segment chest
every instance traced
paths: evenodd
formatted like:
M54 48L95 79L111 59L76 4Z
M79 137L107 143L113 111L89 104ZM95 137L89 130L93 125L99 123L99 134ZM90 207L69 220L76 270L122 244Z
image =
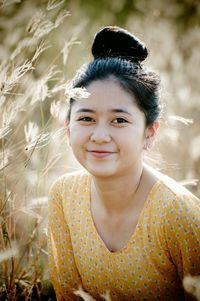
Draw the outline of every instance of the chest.
M138 222L136 218L127 223L123 223L121 219L111 219L106 223L99 221L104 227L98 228L98 220L94 221L91 214L90 207L84 204L85 207L73 206L68 212L69 227L73 251L74 256L77 268L82 280L83 286L88 292L98 300L98 296L109 290L113 301L118 300L157 300L182 300L182 296L173 296L176 290L177 294L181 294L181 284L174 266L168 257L158 237L162 235L159 222L151 210L148 215L141 215ZM115 247L118 251L113 253L109 252Z
M177 291L177 294L181 294L180 288L181 284L174 267L157 241L148 228L144 229L137 227L136 235L131 237L127 245L119 251L112 253L108 249L94 228L91 228L90 220L86 219L80 224L78 236L76 231L71 230L72 243L76 264L82 280L83 286L88 292L98 300L98 296L105 293L108 289L110 291L112 300L147 300L151 301L156 300L155 296L161 300L182 300L180 295L174 297L174 292ZM143 297L147 299L140 299Z
M100 214L95 214L97 215L93 215L93 222L97 232L100 237L100 238L110 252L114 252L118 251L122 249L126 246L133 235L135 231L137 224L139 215L133 214L129 216L103 216Z

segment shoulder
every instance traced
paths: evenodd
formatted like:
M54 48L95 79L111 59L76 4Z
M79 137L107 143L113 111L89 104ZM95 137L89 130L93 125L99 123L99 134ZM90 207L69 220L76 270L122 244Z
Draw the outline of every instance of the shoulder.
M158 182L158 186L156 191L156 195L162 204L162 208L166 211L165 212L166 221L171 221L171 223L176 223L174 222L180 221L186 223L190 221L198 223L200 222L200 200L187 189L183 186L171 178L165 175L164 174Z
M170 177L148 166L148 170L155 179L155 184L150 192L150 199L153 199L152 205L154 209L162 218L169 216L171 220L173 217L177 219L177 216L183 217L187 215L189 217L194 216L198 219L200 219L200 200L187 189L179 183Z
M79 187L83 187L86 185L90 178L90 175L84 170L80 170L69 173L66 173L62 175L57 179L54 181L50 188L50 195L54 193L58 193L61 195L67 191L73 190Z
M197 254L199 246L200 228L200 200L184 187L169 177L165 177L165 179L161 181L160 187L164 194L164 206L162 211L163 213L162 219L160 219L162 226L162 230L160 233L161 240L166 249L170 252L170 256L175 264L177 265L180 274L182 269L186 271L187 266L189 270L194 272L199 264ZM199 267L198 270L199 273Z
M198 244L199 246L200 228L200 200L187 189L171 178L165 175L162 175L157 182L152 192L150 200L152 216L152 224L156 226L152 227L161 243L165 249L170 251L171 256L175 257L179 248L185 248L184 250L188 249L188 246L193 246L195 251Z
M162 199L162 202L169 206L171 205L178 206L190 204L194 204L196 207L200 206L200 200L187 189L182 185L170 177L163 173L149 166L146 166L146 168L151 175L155 183L152 190L153 197L156 199Z
M160 181L161 183L161 185L160 185L165 193L166 197L172 201L171 203L175 206L182 205L190 205L194 204L196 206L200 206L200 200L193 194L187 189L182 185L173 179L165 175L163 175Z

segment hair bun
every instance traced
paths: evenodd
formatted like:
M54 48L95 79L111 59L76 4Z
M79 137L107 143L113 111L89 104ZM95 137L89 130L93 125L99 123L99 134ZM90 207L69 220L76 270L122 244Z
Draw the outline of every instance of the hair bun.
M148 51L146 47L143 42L142 42L136 37L125 29L115 26L107 26L102 29L96 33L92 47L92 52L94 59L102 57L123 57L130 60L138 63L143 61L148 55Z

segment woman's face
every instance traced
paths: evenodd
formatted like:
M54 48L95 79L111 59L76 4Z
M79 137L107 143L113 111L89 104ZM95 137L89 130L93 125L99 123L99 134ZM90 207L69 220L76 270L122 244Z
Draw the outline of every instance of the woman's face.
M117 81L111 80L98 80L91 83L86 89L91 95L86 99L76 101L73 105L68 129L69 137L69 141L73 152L76 158L85 169L94 176L99 177L120 176L134 171L135 167L142 161L142 154L146 137L149 133L150 129L145 127L145 115L137 106L132 96L121 87Z

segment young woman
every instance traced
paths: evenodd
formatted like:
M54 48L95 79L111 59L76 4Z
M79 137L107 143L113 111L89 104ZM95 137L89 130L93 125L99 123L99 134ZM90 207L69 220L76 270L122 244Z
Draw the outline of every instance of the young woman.
M117 27L105 27L96 34L92 48L94 59L80 69L72 83L73 88L86 88L89 93L89 97L78 100L71 98L67 120L68 137L73 153L85 170L65 175L58 179L51 189L49 205L49 255L52 280L58 300L80 300L73 292L80 286L97 300L103 300L102 296L108 291L112 300L171 300L193 300L183 291L182 282L185 275L196 275L200 273L200 248L199 244L200 232L200 201L188 191L179 185L175 181L144 164L143 159L143 152L152 147L159 124L158 121L160 106L158 93L159 79L156 73L145 68L141 63L148 55L146 46L128 31Z

